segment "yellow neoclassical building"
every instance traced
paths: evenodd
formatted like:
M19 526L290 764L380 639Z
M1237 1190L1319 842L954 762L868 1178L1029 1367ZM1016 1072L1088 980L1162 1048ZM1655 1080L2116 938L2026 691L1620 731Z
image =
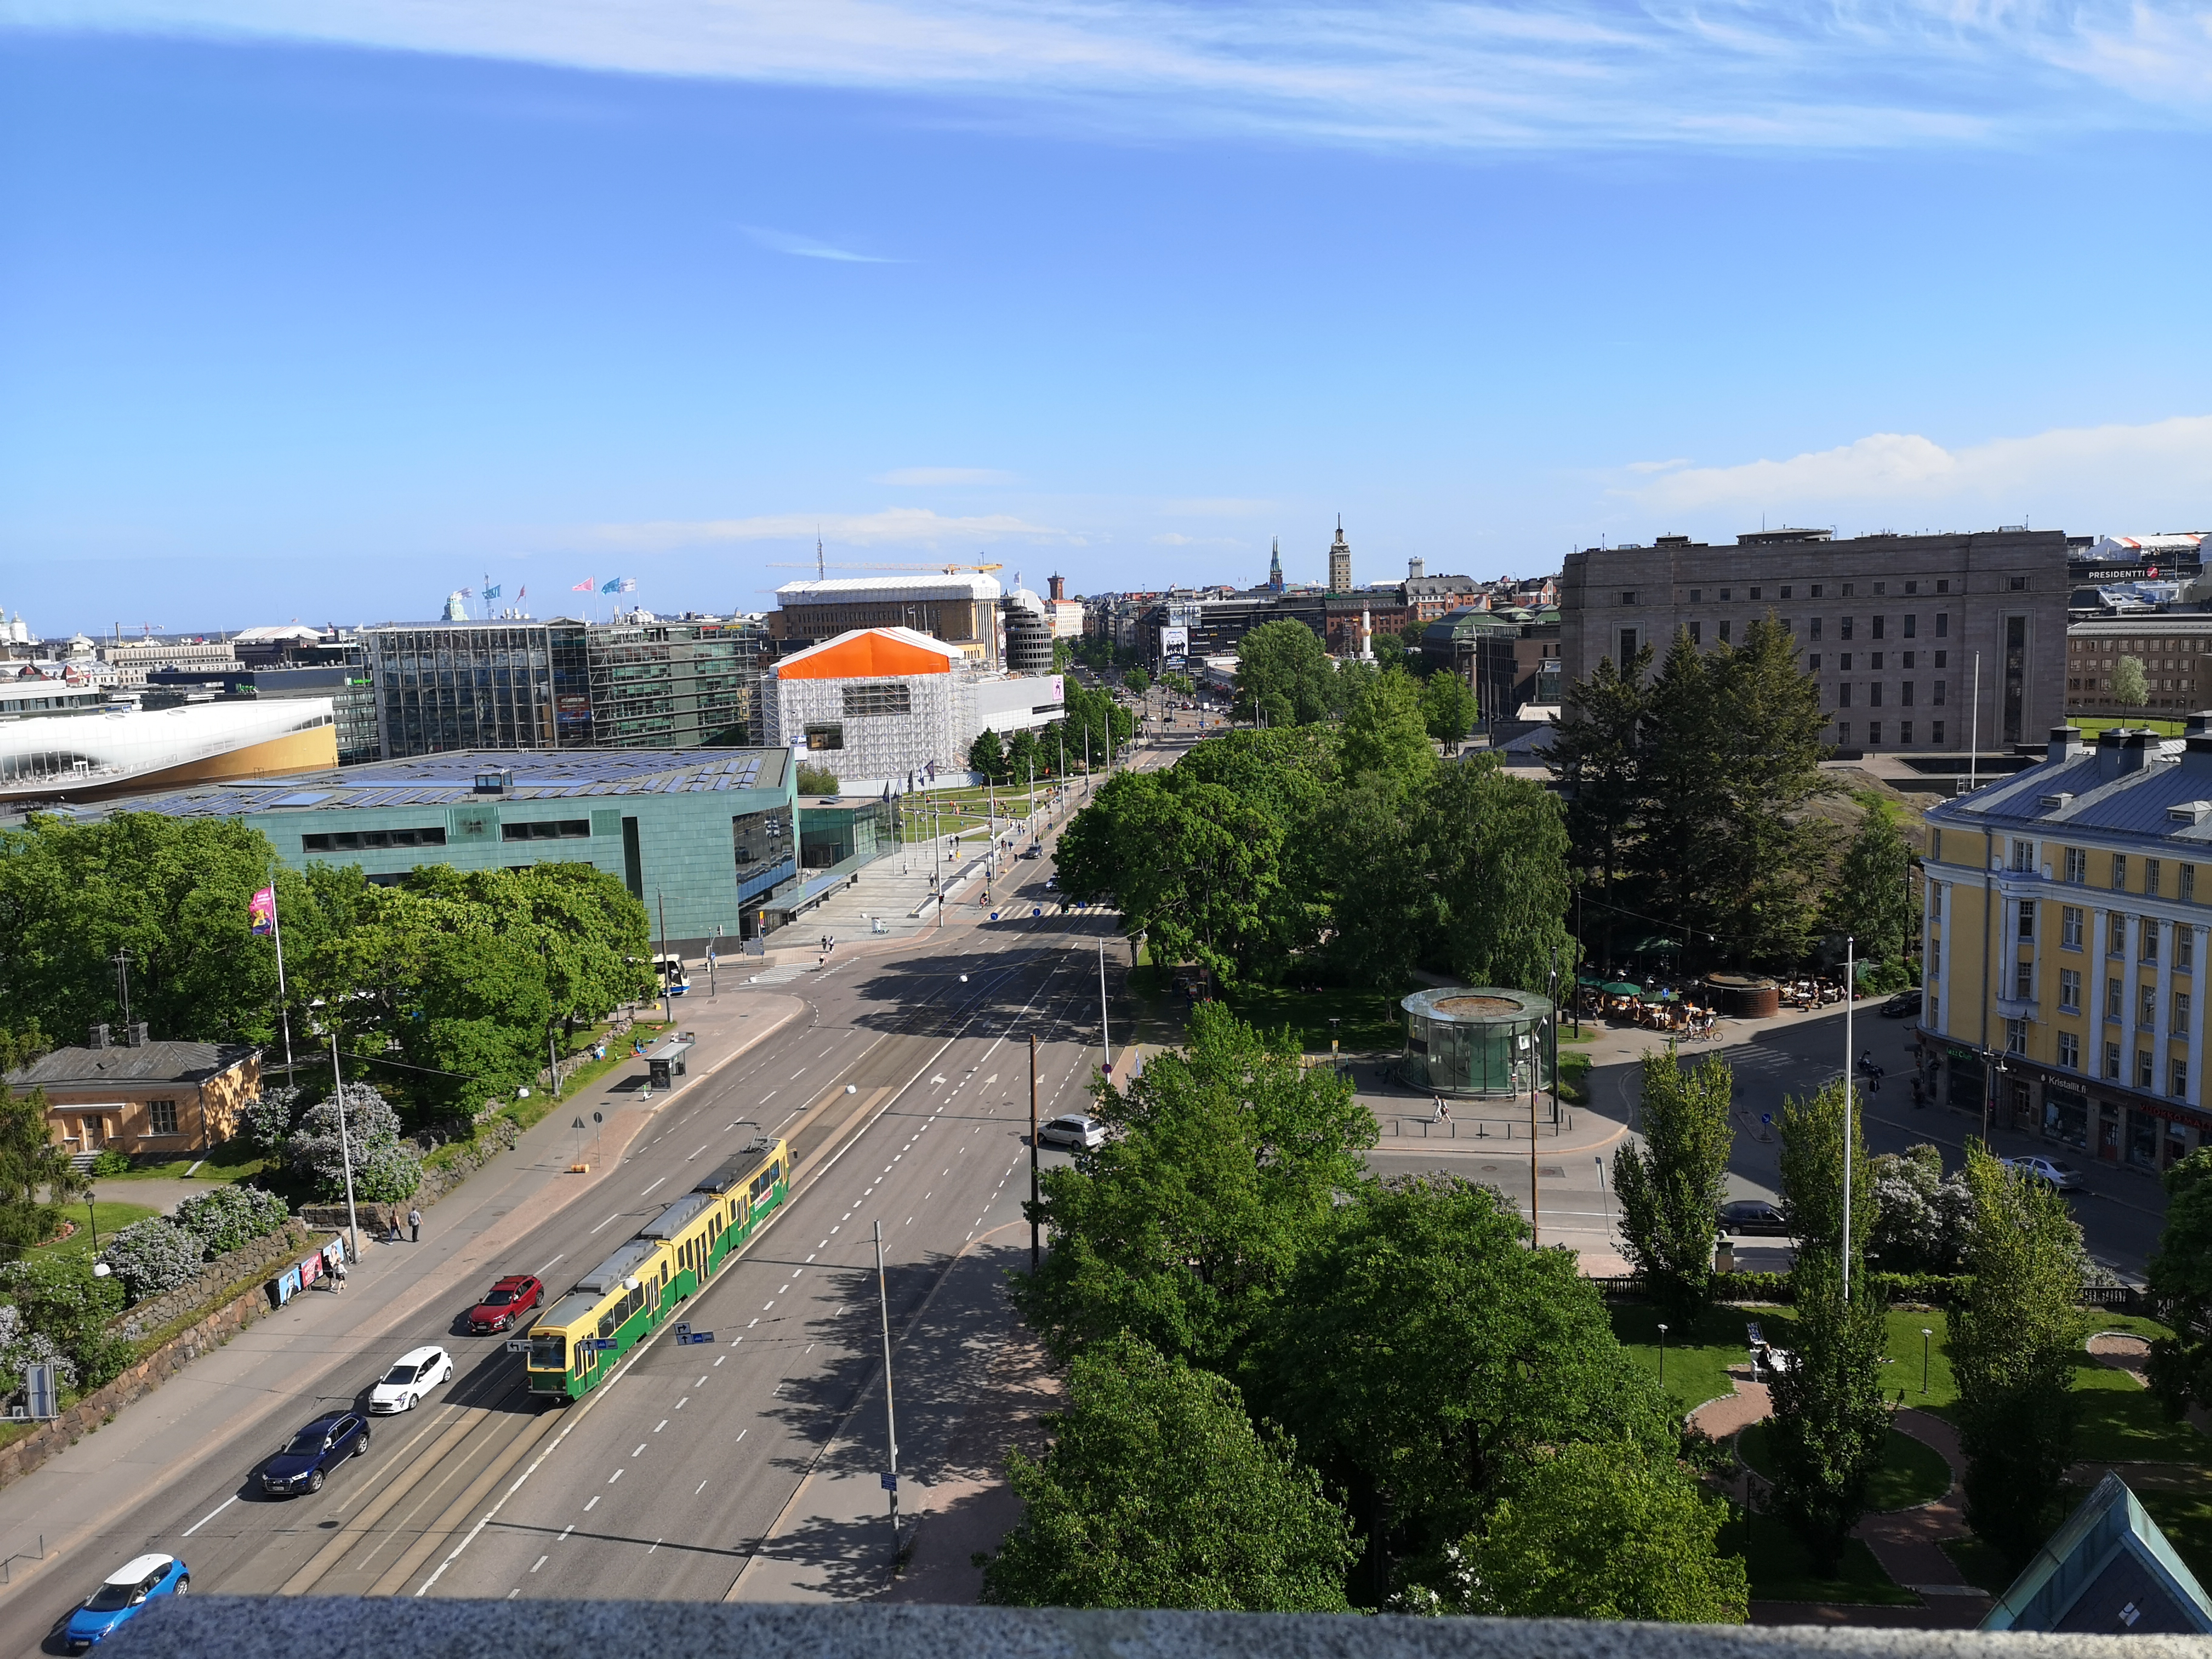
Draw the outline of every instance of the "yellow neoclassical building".
M2074 726L2054 730L2043 761L1928 812L1920 1061L1938 1099L2103 1162L2159 1170L2201 1144L2212 1126L2204 1091L2206 991L2200 983L2212 933L2212 720L2196 716L2181 740L2114 729L2087 745Z

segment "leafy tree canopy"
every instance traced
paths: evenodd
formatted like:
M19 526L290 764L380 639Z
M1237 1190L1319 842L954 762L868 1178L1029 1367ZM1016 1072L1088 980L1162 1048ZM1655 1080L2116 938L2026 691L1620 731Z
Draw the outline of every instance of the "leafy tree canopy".
M993 1605L1343 1612L1345 1572L1355 1552L1347 1520L1284 1441L1255 1431L1232 1387L1222 1377L1163 1356L1137 1338L1119 1334L1077 1357L1070 1371L1068 1409L1054 1422L1052 1447L1040 1461L1014 1453L1011 1483L1025 1506L1024 1518L984 1565L983 1601Z
M2164 1178L2169 1202L2159 1244L2148 1264L2148 1288L2177 1334L2153 1343L2148 1381L2168 1414L2179 1420L2191 1404L2212 1407L2212 1147L2200 1147L2166 1171Z
M1710 1054L1685 1073L1672 1042L1662 1052L1647 1050L1642 1062L1640 1121L1644 1145L1625 1144L1615 1155L1613 1188L1620 1206L1625 1252L1668 1316L1686 1325L1710 1303L1714 1244L1734 1137L1731 1121L1732 1070L1718 1054Z
M1310 724L1325 719L1335 709L1335 672L1319 638L1301 623L1285 619L1267 623L1246 634L1239 641L1232 710L1237 719L1252 722L1264 714L1269 725Z
M1263 1036L1215 1003L1194 1009L1187 1049L1155 1054L1124 1092L1099 1083L1093 1113L1117 1133L1104 1145L1042 1176L1040 1212L1054 1243L1036 1275L1016 1280L1012 1297L1026 1320L1061 1361L1120 1331L1132 1332L1164 1352L1212 1367L1228 1366L1307 1244L1329 1219L1335 1194L1361 1180L1360 1152L1374 1142L1375 1123L1344 1079L1304 1066L1290 1035Z

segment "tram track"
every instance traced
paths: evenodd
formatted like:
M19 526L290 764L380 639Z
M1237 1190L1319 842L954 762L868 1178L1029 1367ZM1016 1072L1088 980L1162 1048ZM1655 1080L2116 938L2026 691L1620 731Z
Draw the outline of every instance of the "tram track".
M373 1472L374 1482L349 1519L321 1518L332 1534L308 1559L279 1577L282 1565L252 1561L224 1577L224 1590L246 1594L391 1595L422 1592L537 1466L532 1454L551 1449L619 1380L619 1376L572 1407L550 1409L528 1390L517 1362L502 1353L471 1370L459 1392ZM793 1147L792 1194L702 1295L720 1285L733 1266L756 1253L856 1140L952 1049L999 1015L1001 988L1036 976L1027 1000L1033 1004L1058 974L1083 957L1073 941L1039 943L984 968L968 986L948 967L935 994L845 1057L801 1108L763 1132L781 1133ZM655 1182L659 1190L629 1199L569 1266L586 1267L592 1249L610 1249L684 1189ZM720 1154L715 1142L733 1139L755 1120L738 1115L724 1128L696 1111L684 1139L706 1138L706 1153L687 1153L673 1167L686 1175L711 1169ZM646 1150L669 1139L672 1126L623 1158L617 1169L655 1167ZM682 1092L669 1097L667 1107L703 1107L712 1097L686 1102ZM935 1000L949 990L964 994L949 1008ZM658 1331L633 1351L632 1363L658 1340Z

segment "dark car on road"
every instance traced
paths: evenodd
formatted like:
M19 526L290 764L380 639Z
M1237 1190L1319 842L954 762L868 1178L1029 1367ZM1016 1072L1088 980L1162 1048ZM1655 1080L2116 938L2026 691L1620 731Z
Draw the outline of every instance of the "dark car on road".
M1921 1006L1921 992L1917 989L1908 989L1894 994L1882 1004L1880 1012L1882 1017L1897 1018L1910 1018L1918 1015Z
M1722 1205L1719 1212L1719 1225L1723 1233L1739 1235L1787 1236L1788 1229L1782 1214L1774 1206L1764 1200L1745 1199Z
M471 1310L467 1321L471 1333L481 1334L514 1328L520 1317L539 1306L544 1293L541 1280L530 1275L512 1275L501 1279L493 1285L481 1303Z
M365 1454L370 1443L370 1430L362 1417L349 1412L329 1413L304 1425L284 1448L264 1466L259 1480L264 1492L276 1497L320 1492L328 1473L348 1458Z

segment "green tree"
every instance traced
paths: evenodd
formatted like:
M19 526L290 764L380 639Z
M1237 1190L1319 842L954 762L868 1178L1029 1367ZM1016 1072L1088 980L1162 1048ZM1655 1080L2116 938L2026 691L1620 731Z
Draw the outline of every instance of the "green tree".
M1341 769L1347 779L1375 772L1408 791L1425 788L1437 766L1425 715L1421 684L1401 672L1395 671L1376 675L1346 712L1343 724Z
M2007 1169L1978 1143L1968 1142L1965 1176L1974 1202L1966 1294L1952 1310L1948 1346L1959 1394L1956 1419L1967 1467L1962 1480L1967 1523L2019 1572L2064 1516L2068 1506L2063 1488L2078 1411L2072 1390L2075 1352L2087 1328L2076 1305L2087 1264L2079 1231L2062 1196L2041 1182Z
M1372 1583L1392 1554L1420 1561L1474 1529L1539 1458L1571 1442L1637 1440L1656 1455L1672 1455L1678 1428L1654 1385L1620 1348L1596 1287L1579 1277L1571 1250L1528 1249L1526 1224L1495 1191L1449 1176L1421 1176L1360 1183L1297 1265L1247 1370L1247 1395L1260 1412L1285 1423L1331 1480L1344 1489L1373 1547Z
M1165 1357L1134 1337L1115 1336L1076 1358L1070 1370L1068 1408L1053 1421L1051 1446L1040 1461L1013 1452L1010 1481L1025 1511L995 1556L975 1558L984 1569L983 1602L1003 1606L1343 1612L1345 1572L1355 1553L1347 1520L1283 1439L1257 1433L1226 1380Z
M1125 688L1133 694L1141 696L1148 691L1152 682L1151 674L1142 667L1132 667L1123 674L1122 682Z
M2144 663L2134 655L2123 655L2117 659L2110 675L2107 691L2110 697L2124 708L2138 708L2147 706L2149 694Z
M1790 1328L1789 1361L1770 1384L1773 1411L1767 1439L1775 1472L1771 1500L1777 1513L1800 1537L1821 1577L1836 1577L1850 1533L1864 1511L1867 1487L1883 1457L1890 1423L1881 1396L1881 1368L1886 1345L1885 1311L1860 1274L1855 1274L1850 1299L1844 1297L1838 1263L1830 1252L1801 1250L1790 1273L1796 1317Z
M76 1171L65 1150L52 1140L45 1095L37 1088L19 1095L0 1080L0 1254L12 1255L52 1237L59 1227L66 1206L88 1190L88 1183Z
M1542 990L1554 965L1571 980L1580 954L1564 921L1572 898L1567 866L1571 846L1557 798L1534 781L1508 776L1496 756L1480 754L1438 770L1426 809L1427 866L1434 884L1444 954L1453 971L1470 983Z
M1303 623L1285 619L1264 623L1239 640L1232 710L1236 718L1250 722L1265 714L1270 725L1309 724L1325 719L1334 708L1335 672L1319 638Z
M1405 1610L1516 1618L1586 1619L1699 1624L1743 1624L1748 1616L1748 1583L1744 1559L1719 1553L1717 1539L1728 1514L1726 1503L1704 1494L1692 1474L1673 1457L1658 1455L1634 1440L1571 1444L1537 1460L1493 1511L1486 1528L1448 1551L1437 1583L1419 1587L1397 1603Z
M1859 962L1904 962L1911 928L1911 907L1906 884L1911 853L1899 829L1895 809L1877 796L1863 795L1864 816L1843 858L1828 901L1826 925L1831 931L1854 938Z
M801 762L798 767L795 785L798 793L805 795L834 796L840 793L841 784L836 770L817 763Z
M1785 1097L1780 1119L1782 1213L1802 1255L1815 1252L1837 1263L1843 1235L1843 1169L1846 1085L1839 1079L1826 1085L1804 1102ZM1850 1112L1851 1176L1851 1248L1855 1272L1877 1222L1878 1199L1856 1107Z
M1923 1142L1901 1153L1876 1155L1871 1161L1875 1214L1867 1249L1871 1260L1884 1271L1951 1274L1962 1273L1972 1223L1973 1201L1961 1172L1945 1176L1940 1148Z
M1437 673L1422 682L1421 703L1428 736L1449 746L1455 746L1470 734L1480 713L1473 690L1456 674Z
M967 765L969 771L979 774L993 783L1005 781L1006 764L1005 752L999 733L987 726L972 741L967 757Z
M1060 725L1060 733L1066 743L1070 770L1080 768L1087 757L1092 769L1103 769L1111 753L1134 732L1133 715L1103 690L1087 688L1070 680L1064 687L1065 717Z
M1066 638L1055 638L1053 642L1053 657L1052 672L1063 674L1069 670L1076 658L1075 641Z
M1709 1054L1686 1073L1670 1041L1663 1053L1647 1050L1642 1060L1640 1122L1644 1145L1625 1144L1616 1153L1612 1177L1620 1206L1625 1253L1666 1314L1686 1327L1709 1306L1719 1206L1726 1197L1726 1174L1733 1147L1731 1116L1732 1070L1718 1054Z
M2159 1245L2148 1264L2147 1284L2151 1297L2173 1333L2152 1343L2148 1381L2167 1414L2179 1421L2191 1405L2212 1407L2212 1147L2201 1147L2166 1170L2164 1178L2168 1203Z
M1088 1346L1127 1330L1164 1352L1216 1369L1228 1368L1314 1235L1329 1221L1336 1194L1359 1183L1362 1151L1374 1144L1375 1123L1344 1079L1306 1066L1291 1035L1263 1036L1212 1003L1194 1009L1187 1048L1155 1054L1124 1092L1097 1084L1093 1113L1118 1133L1076 1164L1045 1171L1038 1213L1054 1241L1036 1273L1016 1277L1010 1294L1026 1321L1062 1363Z
M1006 769L1007 781L1014 786L1024 786L1035 772L1050 772L1049 758L1041 752L1036 731L1025 727L1016 732L1006 748Z
M1436 898L1428 869L1428 799L1437 766L1424 720L1419 685L1400 671L1365 676L1342 723L1340 760L1341 783L1334 796L1326 833L1330 842L1334 933L1331 951L1341 971L1359 979L1387 983L1398 981L1426 951L1437 925Z
M108 1321L125 1308L125 1290L113 1275L94 1276L90 1256L40 1250L0 1267L0 1294L14 1304L25 1329L46 1340L68 1360L80 1389L93 1390L112 1380L132 1360L132 1345L108 1330Z
M1601 925L1609 940L1615 895L1642 823L1644 796L1642 779L1643 727L1650 713L1644 683L1653 657L1648 645L1623 665L1604 657L1588 678L1570 686L1547 759L1567 804L1566 821L1573 864L1585 881L1594 881L1607 908L1601 910ZM1608 947L1601 957L1609 962L1613 954Z

